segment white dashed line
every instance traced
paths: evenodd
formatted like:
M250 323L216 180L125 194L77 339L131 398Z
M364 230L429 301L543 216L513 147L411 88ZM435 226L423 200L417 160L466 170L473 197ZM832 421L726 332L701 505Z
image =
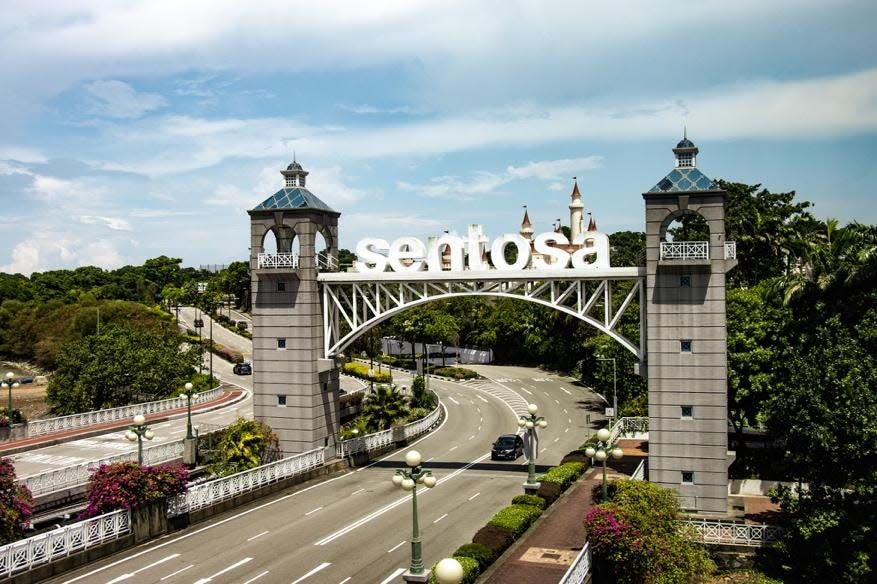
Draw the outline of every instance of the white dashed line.
M324 562L318 566L296 580L291 583L293 584L297 584L322 570L331 565L332 564L328 562Z
M392 548L387 551L387 553L391 553L402 546L406 543L406 540L404 540Z
M560 389L566 393L566 394L571 395L572 395L572 392L562 387Z
M530 395L534 395L530 391L522 387L520 389L526 393Z
M195 565L190 565L186 567L176 571L161 578L160 581L163 581L179 574L194 566Z
M433 524L437 523L449 515L446 513L433 521Z
M460 405L460 404L457 400L450 396L448 396L451 401L456 405Z
M457 449L458 447L459 446L454 446L447 451L450 452L451 452Z
M388 584L396 580L399 576L405 572L405 568L399 568L394 571L391 575L379 584Z
M472 440L475 436L476 435L470 435L468 438L468 440Z
M306 513L305 512L305 516L308 516L322 509L323 507L321 506L319 507L314 509Z
M268 533L270 532L268 531L267 530L262 532L247 539L247 541L251 541Z
M488 403L490 402L481 396L479 394L477 397L483 401L483 402Z
M254 582L263 576L269 573L269 571L267 570L250 579L243 583L244 584L250 584Z
M475 494L468 498L469 501L471 501L476 498L480 495L480 492L475 493Z
M365 490L366 489L362 488L352 493L351 492L351 496L359 493L365 491Z

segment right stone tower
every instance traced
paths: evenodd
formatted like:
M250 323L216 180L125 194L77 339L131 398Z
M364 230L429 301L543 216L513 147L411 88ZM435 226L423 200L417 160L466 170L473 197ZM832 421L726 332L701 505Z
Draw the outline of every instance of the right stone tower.
M734 457L727 449L727 374L726 273L736 265L736 246L725 238L725 209L727 193L696 168L698 148L685 136L673 150L676 159L675 168L643 196L645 203L647 259L646 293L647 339L647 368L649 399L649 481L678 491L681 506L687 511L707 515L727 515L728 466ZM686 214L701 215L709 231L696 241L668 241L668 227Z

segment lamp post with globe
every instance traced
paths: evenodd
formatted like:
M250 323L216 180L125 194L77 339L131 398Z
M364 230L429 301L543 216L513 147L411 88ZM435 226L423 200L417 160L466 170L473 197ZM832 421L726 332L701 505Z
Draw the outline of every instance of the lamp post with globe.
M133 424L126 432L125 437L132 442L137 441L138 445L138 463L141 467L143 464L142 441L145 437L146 440L152 440L154 436L153 431L147 427L145 416L138 414L133 419Z
M623 456L623 450L615 444L610 442L611 435L610 430L606 428L602 428L597 433L597 444L593 446L588 446L585 451L585 455L602 463L603 468L602 479L602 501L604 502L608 500L606 471L606 462L609 456L616 459L621 459Z
M12 417L13 405L12 390L20 386L19 382L13 380L14 376L13 372L10 371L6 373L4 382L0 383L0 387L8 390L8 401L7 412L8 416Z
M519 417L518 423L519 427L526 429L528 436L528 447L527 451L528 463L528 474L527 481L524 485L524 489L526 493L531 493L537 491L540 485L536 482L535 475L535 460L538 454L537 440L538 440L537 428L544 428L548 425L546 420L542 417L537 415L538 407L536 404L528 404L528 415L523 415Z
M179 394L187 399L187 431L184 441L183 462L191 468L195 466L197 462L197 442L193 434L192 417L192 412L191 408L193 392L193 383L187 382L184 386L184 391Z
M436 479L430 471L421 467L421 456L419 452L412 450L405 455L405 461L408 468L397 469L392 479L393 484L412 494L413 519L413 530L411 544L411 562L408 570L402 575L404 580L408 582L427 582L429 575L424 569L421 552L421 540L418 522L417 496L417 485L421 484L429 488L435 487Z

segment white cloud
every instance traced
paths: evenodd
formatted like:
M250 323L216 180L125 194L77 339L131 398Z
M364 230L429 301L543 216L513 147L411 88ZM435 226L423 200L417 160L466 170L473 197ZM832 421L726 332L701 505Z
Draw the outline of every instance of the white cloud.
M131 231L132 229L129 222L123 218L85 215L81 215L76 218L82 223L90 225L104 225L112 230L125 231Z
M14 161L24 163L43 163L47 162L47 158L43 153L36 149L24 146L6 145L0 145L0 161Z
M91 97L91 113L101 116L122 119L138 118L167 104L166 100L160 95L155 93L140 93L127 83L116 80L100 80L88 84L84 87Z
M532 162L520 167L508 166L505 173L517 179L534 178L545 180L555 180L559 177L583 170L591 170L601 167L602 157L598 156L592 156L584 158L566 159Z

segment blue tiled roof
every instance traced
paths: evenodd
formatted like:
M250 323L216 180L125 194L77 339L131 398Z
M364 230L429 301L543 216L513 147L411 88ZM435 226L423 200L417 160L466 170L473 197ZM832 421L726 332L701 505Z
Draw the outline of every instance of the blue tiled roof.
M254 208L253 210L294 209L315 209L336 212L332 209L307 189L300 187L294 187L292 188L283 188Z
M664 178L648 191L649 193L672 192L688 192L714 190L719 188L717 184L706 176L696 168L692 167L690 168L677 168L672 171Z

